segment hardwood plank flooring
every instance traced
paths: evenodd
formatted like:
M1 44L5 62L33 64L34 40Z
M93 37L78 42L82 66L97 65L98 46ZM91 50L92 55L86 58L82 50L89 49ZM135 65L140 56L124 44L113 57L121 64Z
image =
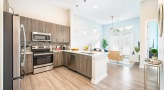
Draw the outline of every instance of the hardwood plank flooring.
M92 84L89 79L75 72L70 70L65 67L59 67L54 69L50 71L45 72L34 75L27 75L24 80L25 84L26 85L22 85L22 88L22 90L144 90L144 70L137 67L138 66L130 67L122 67L124 66L109 64L108 62L108 76L96 85ZM152 82L149 82L148 90L156 90L156 84L154 81L150 81ZM151 73L155 71L150 71ZM23 89L23 88L27 88L25 89Z

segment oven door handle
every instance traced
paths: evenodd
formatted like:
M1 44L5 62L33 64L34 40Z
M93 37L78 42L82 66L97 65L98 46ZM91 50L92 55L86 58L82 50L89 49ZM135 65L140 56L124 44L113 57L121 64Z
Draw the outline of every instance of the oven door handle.
M47 55L52 55L54 53L42 53L40 54L34 54L34 56L38 56Z

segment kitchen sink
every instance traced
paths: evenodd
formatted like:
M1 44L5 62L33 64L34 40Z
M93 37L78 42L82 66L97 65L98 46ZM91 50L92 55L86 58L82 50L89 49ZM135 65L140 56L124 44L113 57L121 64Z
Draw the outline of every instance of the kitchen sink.
M91 54L91 55L96 53L88 52L81 52L79 53Z

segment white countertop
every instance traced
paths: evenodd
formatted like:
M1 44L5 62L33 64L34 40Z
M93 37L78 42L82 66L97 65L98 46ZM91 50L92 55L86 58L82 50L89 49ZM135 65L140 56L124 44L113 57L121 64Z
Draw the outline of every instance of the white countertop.
M33 54L33 52L26 52L26 54ZM21 54L23 54L22 52Z
M110 53L106 52L97 52L83 51L79 51L65 50L56 50L52 52L63 52L61 51L67 52L79 54L90 56L91 56L95 58L95 57L106 56ZM89 53L94 53L92 54L87 54Z
M95 57L106 56L110 53L106 52L97 52L83 51L79 51L65 50L56 50L52 51L55 53L56 52L64 52L62 51L67 52L79 54L90 56L94 57L95 59ZM32 54L34 53L29 51L27 52L25 53L27 54ZM94 53L92 54L87 54L89 53ZM22 52L21 54L23 54Z

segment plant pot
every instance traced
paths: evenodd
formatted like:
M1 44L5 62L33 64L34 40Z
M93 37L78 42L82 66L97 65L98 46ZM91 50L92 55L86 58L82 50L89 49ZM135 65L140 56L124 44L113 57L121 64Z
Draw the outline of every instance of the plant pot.
M104 52L108 52L109 51L104 49Z
M159 58L155 56L152 56L153 61L154 60L157 60Z

